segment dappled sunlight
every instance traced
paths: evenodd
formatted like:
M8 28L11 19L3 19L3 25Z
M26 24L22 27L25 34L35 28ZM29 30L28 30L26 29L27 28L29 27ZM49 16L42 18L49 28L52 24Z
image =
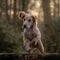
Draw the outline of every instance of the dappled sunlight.
M35 15L40 18L38 18L42 23L44 21L43 14L43 12L41 2L43 1L39 0L31 0L29 5L28 8L28 12L29 12L33 15Z
M39 17L40 21L43 22L44 22L44 15L43 10L44 9L40 8Z
M30 10L29 12L33 15L34 15L38 16L38 12L33 10L33 11Z
M10 1L11 0L8 0L8 6L11 4Z
M9 6L13 7L14 1L15 0L8 0L8 6Z
M12 19L13 17L14 12L12 8L11 10L8 10L8 14Z
M60 3L59 2L59 0L55 0L56 4Z
M53 0L50 1L50 2L51 14L53 17L54 13L54 4Z
M51 16L55 16L57 18L60 16L59 13L60 15L59 10L60 12L59 1L60 0L51 0L50 3L51 15ZM57 15L57 13L58 13L58 14Z
M31 1L28 7L28 10L29 12L34 11L37 15L38 16L37 12L38 14L40 7L40 0L34 0L32 1ZM32 14L34 14L33 12Z

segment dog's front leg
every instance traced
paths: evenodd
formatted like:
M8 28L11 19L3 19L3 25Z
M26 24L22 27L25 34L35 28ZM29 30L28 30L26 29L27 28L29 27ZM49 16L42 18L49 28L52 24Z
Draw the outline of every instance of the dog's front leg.
M24 41L24 47L26 51L30 52L31 48L30 45L30 41L27 39L22 40Z
M36 38L32 39L32 41L30 43L30 45L31 47L37 45L38 41L37 38Z

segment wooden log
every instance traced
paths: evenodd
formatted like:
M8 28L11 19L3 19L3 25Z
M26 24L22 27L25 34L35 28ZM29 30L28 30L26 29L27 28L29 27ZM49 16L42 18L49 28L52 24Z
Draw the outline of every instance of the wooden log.
M60 60L60 54L56 53L49 53L51 54L46 54L43 56L43 60Z
M21 54L9 53L0 53L0 60L60 60L60 54L47 54L43 55L35 54Z
M38 59L42 60L42 55L36 54L21 54L9 53L0 53L0 60L36 60Z

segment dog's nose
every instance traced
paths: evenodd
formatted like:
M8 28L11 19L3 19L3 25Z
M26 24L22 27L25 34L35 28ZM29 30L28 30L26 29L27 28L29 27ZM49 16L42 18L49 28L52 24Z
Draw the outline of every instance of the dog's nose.
M26 25L24 25L24 28L26 28Z

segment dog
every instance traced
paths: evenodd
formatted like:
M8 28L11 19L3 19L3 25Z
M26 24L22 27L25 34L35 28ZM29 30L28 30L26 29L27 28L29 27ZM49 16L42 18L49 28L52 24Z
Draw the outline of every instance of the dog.
M30 53L31 53L32 49L36 48L39 49L40 53L43 54L44 54L44 48L43 44L41 40L41 33L38 28L37 25L37 20L38 22L37 16L34 16L28 13L23 12L25 11L20 11L18 14L19 18L23 21L23 30L24 28L23 35L23 42L25 43L23 43L26 50L27 51Z

